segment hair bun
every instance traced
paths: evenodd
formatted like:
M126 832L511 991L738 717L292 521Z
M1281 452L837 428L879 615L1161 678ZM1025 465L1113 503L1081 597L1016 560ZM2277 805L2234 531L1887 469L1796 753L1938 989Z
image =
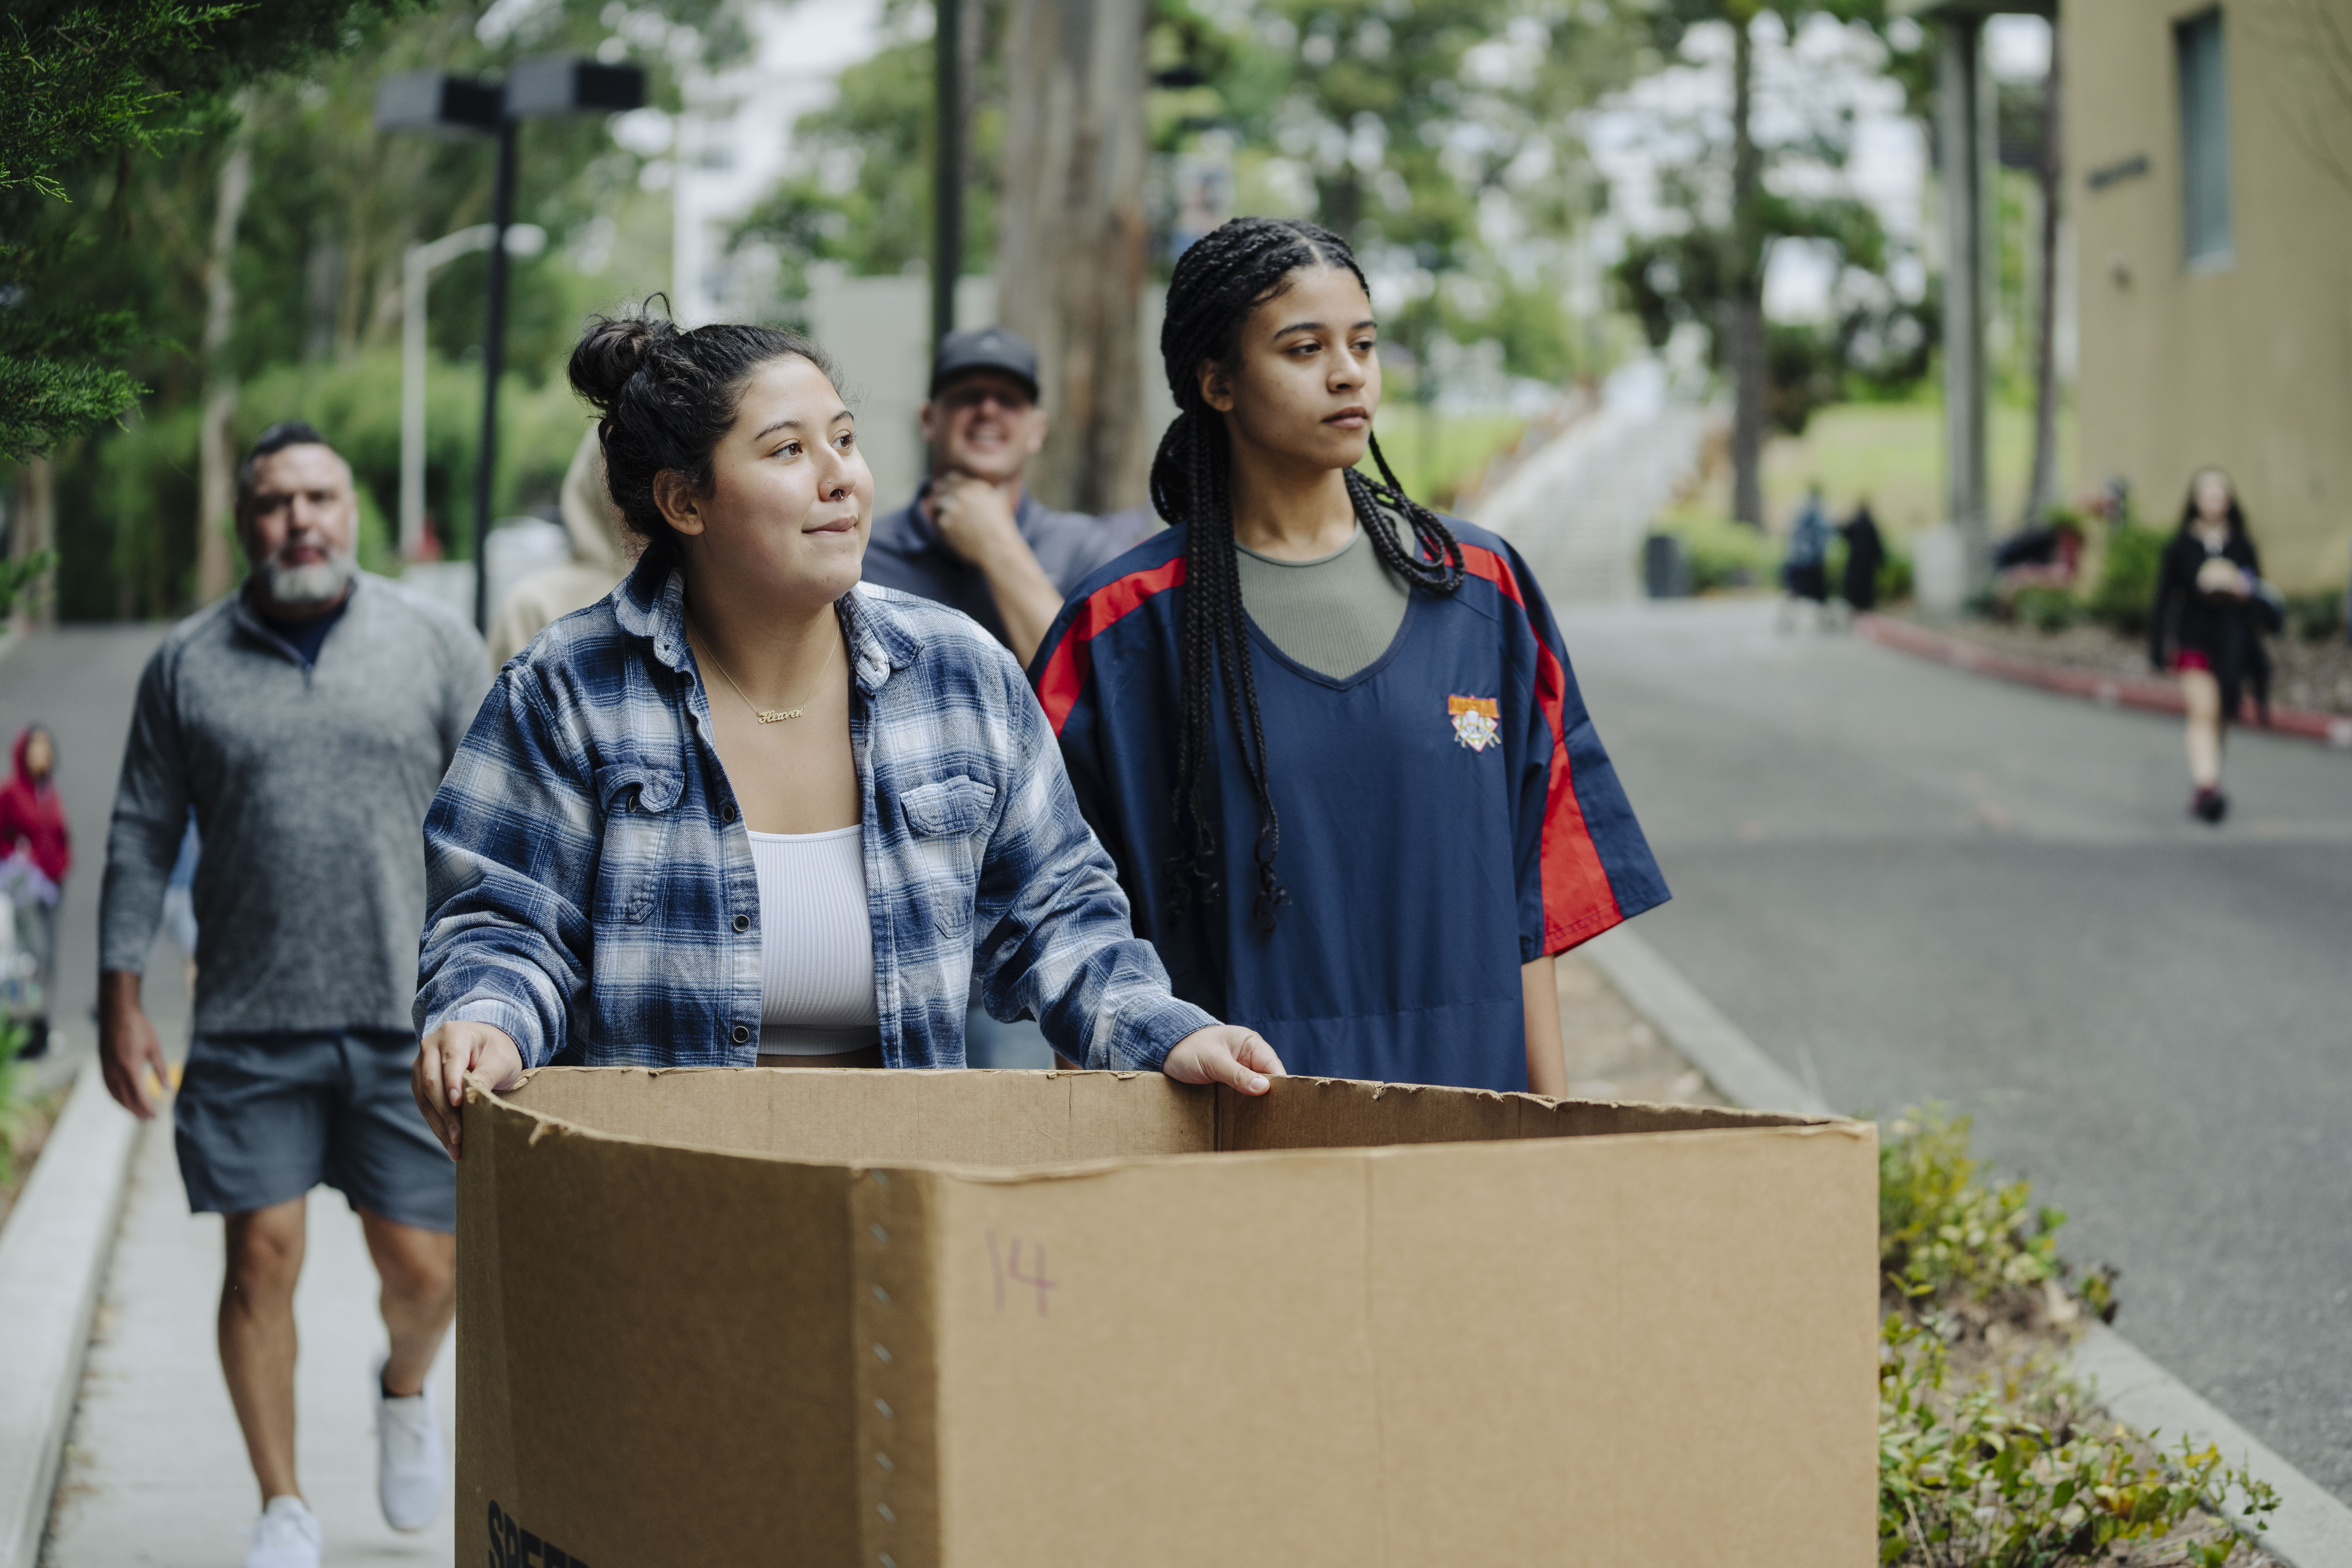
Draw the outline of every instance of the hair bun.
M593 319L571 355L568 373L572 387L606 415L613 410L628 383L660 348L678 336L678 329L669 320L647 315Z

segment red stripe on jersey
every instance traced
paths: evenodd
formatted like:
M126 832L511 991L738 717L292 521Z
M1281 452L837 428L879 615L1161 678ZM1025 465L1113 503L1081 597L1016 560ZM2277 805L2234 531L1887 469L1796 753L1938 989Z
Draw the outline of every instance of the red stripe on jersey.
M1532 626L1538 654L1537 699L1553 738L1545 816L1539 846L1539 877L1544 913L1546 951L1559 952L1623 920L1573 787L1564 727L1565 671L1561 662ZM1466 542L1461 545L1466 571L1493 583L1525 612L1528 605L1508 560L1492 550Z
M1185 582L1185 559L1180 554L1159 567L1135 572L1106 584L1088 596L1041 671L1037 685L1038 696L1055 733L1058 736L1083 688L1090 668L1090 640L1159 594Z

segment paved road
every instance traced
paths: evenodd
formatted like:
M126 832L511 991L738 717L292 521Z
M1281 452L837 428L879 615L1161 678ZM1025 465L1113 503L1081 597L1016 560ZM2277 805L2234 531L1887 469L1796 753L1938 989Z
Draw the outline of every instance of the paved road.
M1771 606L1750 602L1572 611L1562 619L1584 691L1676 896L1640 929L1783 1066L1842 1107L1885 1111L1932 1097L1976 1115L1979 1146L2067 1210L2067 1254L2121 1266L2122 1329L2161 1363L2338 1496L2352 1499L2352 758L2304 742L2242 735L2231 742L2228 781L2239 814L2219 833L2185 820L2186 774L2176 725L1974 678L1835 635L1776 635Z

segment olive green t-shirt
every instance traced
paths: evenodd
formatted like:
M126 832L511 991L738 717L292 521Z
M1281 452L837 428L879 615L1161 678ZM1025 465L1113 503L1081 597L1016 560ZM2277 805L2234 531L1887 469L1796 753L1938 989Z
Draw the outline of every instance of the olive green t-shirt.
M1360 523L1346 544L1327 557L1300 562L1279 560L1237 545L1240 589L1245 612L1279 650L1297 663L1338 680L1366 669L1389 649L1404 617L1411 592L1404 582L1386 567Z

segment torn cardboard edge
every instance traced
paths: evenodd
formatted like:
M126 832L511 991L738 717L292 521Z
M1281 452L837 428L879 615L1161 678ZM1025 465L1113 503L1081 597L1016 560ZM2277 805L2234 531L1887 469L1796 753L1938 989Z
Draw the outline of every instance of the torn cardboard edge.
M1870 1124L1832 1115L1621 1100L1559 1100L1527 1093L1299 1076L1280 1077L1265 1096L1245 1096L1227 1087L1181 1084L1158 1073L1131 1071L868 1069L854 1092L841 1085L839 1069L613 1067L533 1069L503 1093L469 1076L466 1099L530 1119L530 1146L554 1133L806 1163L932 1170L973 1181L1066 1179L1139 1159L1219 1159L1313 1149L1375 1150L1423 1144L1538 1141L1559 1137L1681 1135L1776 1128L1857 1135ZM1080 1102L1108 1095L1132 1111L1141 1100L1149 1115L1117 1119L1108 1126L1110 1146L1072 1150L994 1122L988 1106L945 1105L898 1128L937 1149L939 1139L971 1152L860 1152L844 1147L812 1147L799 1114L803 1095L819 1094L835 1113L845 1095L872 1104L934 1094L945 1101L1000 1098L982 1086L992 1079L1027 1100L1041 1085L1068 1085L1071 1122L1099 1108ZM655 1131L601 1126L588 1117L588 1100L603 1101L614 1082L635 1079L693 1101ZM544 1105L533 1081L578 1085ZM992 1124L975 1130L967 1117L975 1109ZM746 1085L769 1091L758 1105Z

